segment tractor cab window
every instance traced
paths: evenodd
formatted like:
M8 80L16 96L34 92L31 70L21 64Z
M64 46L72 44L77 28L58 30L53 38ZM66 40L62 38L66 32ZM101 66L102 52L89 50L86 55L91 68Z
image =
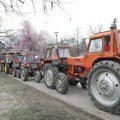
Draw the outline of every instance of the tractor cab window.
M24 56L24 60L21 62L24 63L24 62L27 63L27 58L28 57Z
M70 57L70 53L69 48L59 48L59 57Z
M23 62L23 56L22 55L18 55L18 60L19 62Z
M104 37L105 43L104 41L105 45L104 47L105 51L105 52L109 52L110 50L110 36L106 36Z
M118 36L119 44L120 46L120 32L118 32Z
M54 55L56 53L56 49L54 48L52 48L51 53L51 55Z
M27 57L27 62L29 63L33 62L31 63L38 63L39 61L39 55L35 54L28 54Z
M27 58L28 63L32 62L33 58L33 55L28 55Z
M46 52L46 58L47 60L50 56L50 50L49 48Z
M101 52L102 50L102 38L99 38L91 40L89 48L89 52Z
M22 61L23 58L22 55L18 55L18 60L21 61Z

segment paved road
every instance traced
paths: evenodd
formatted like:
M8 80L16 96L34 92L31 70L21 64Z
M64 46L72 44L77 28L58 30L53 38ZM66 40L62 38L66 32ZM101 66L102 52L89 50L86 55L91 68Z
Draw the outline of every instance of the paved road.
M95 115L102 118L106 120L120 120L120 114L116 115L108 113L98 109L90 100L89 96L88 95L88 91L84 89L82 89L80 85L76 86L77 87L71 86L70 87L68 93L65 95L58 94L56 90L48 89L42 81L42 83L38 83L34 82L34 80L30 78L27 82L22 81L21 79L15 78L16 80L20 80L19 81L32 87L47 94L52 96L53 97L65 102L79 108L81 108L85 111L86 111L91 114Z

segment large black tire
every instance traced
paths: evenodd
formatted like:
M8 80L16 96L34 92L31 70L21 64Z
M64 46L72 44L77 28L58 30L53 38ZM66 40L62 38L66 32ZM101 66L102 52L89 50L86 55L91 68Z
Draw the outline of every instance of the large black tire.
M41 79L42 81L42 76L41 72L37 71L36 71L34 76L35 82L40 83Z
M5 73L8 74L9 74L9 64L5 63Z
M87 88L87 84L85 83L81 83L82 88L86 89Z
M16 68L13 68L12 71L12 76L15 77L16 77L16 72L17 72Z
M59 73L57 74L55 80L56 78L55 83L55 87L58 93L62 94L66 94L68 90L69 86L69 83L67 77L64 73Z
M25 68L21 71L21 78L23 81L27 81L28 79L28 70L29 69Z
M0 65L0 72L2 72L2 65Z
M16 73L16 77L19 78L21 77L21 73L20 70L17 70Z
M9 68L9 75L12 75L12 70L13 69Z
M5 72L5 65L3 63L1 66L1 72Z
M0 72L2 72L2 63L0 66Z
M77 86L77 84L81 81L78 81L74 79L71 79L67 82L69 82L69 85L76 86Z
M100 62L94 66L90 73L88 83L89 94L91 98L91 99L94 103L97 106L101 109L108 112L116 113L120 113L120 64L117 63L112 61L103 61L101 62Z
M47 64L44 69L44 79L45 85L49 88L54 89L55 87L55 77L59 71L58 72L58 68L53 66L54 65L48 64Z

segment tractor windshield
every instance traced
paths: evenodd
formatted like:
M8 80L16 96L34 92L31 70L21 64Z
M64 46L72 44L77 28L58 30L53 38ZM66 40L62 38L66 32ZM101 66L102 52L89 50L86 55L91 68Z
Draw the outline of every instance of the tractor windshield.
M118 35L119 45L120 47L120 32L118 32Z
M28 54L27 59L28 62L31 63L39 63L40 62L39 57L39 55L35 54Z
M59 57L70 57L70 53L69 48L59 48Z
M22 61L22 57L23 59L22 55L18 55L18 58L19 62Z
M102 38L99 38L91 40L89 48L89 52L101 52L102 50Z

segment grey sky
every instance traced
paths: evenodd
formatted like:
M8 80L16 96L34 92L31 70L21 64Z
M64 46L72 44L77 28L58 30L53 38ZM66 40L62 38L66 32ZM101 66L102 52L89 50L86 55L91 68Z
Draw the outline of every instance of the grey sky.
M53 34L54 34L55 30L59 32L59 37L69 34L73 35L71 34L75 33L75 29L79 27L81 32L81 34L85 35L87 34L89 25L96 26L100 25L98 24L103 24L104 29L107 30L109 29L110 25L115 17L119 18L118 19L118 28L120 28L120 21L119 17L120 13L119 14L120 8L120 4L119 0L61 0L61 6L69 15L68 15L58 7L56 6L55 5L52 11L48 11L48 14L44 14L42 11L42 6L39 4L37 3L40 3L40 0L35 0L36 2L36 15L34 15L33 11L32 6L29 0L27 0L27 3L21 7L21 11L27 14L23 14L23 17L20 17L16 15L11 14L8 16L4 15L2 16L5 24L5 26L10 27L17 29L19 26L20 28L20 23L23 19L27 19L30 20L33 25L34 25L35 29L40 30L44 29ZM71 15L71 20L70 22L70 17Z

